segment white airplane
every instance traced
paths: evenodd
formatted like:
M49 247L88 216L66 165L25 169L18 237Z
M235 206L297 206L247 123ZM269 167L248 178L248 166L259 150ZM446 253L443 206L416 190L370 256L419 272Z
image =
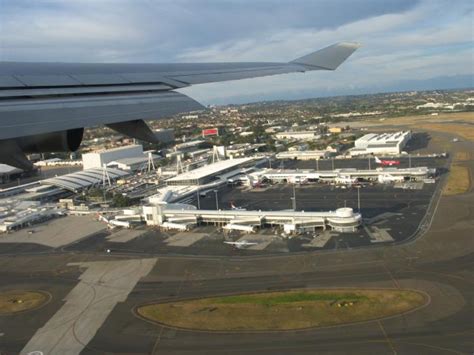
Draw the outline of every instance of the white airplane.
M337 176L335 179L335 183L338 184L345 184L349 185L353 184L357 182L357 178L353 178L348 176Z
M255 245L259 244L255 242L249 242L245 240L242 241L233 242L225 241L223 242L226 244L228 244L233 246L237 248L238 249L243 249L249 246Z
M296 176L294 177L290 177L288 178L288 182L294 184L305 184L309 181L308 180L306 177Z
M231 207L231 210L237 210L246 211L246 208L235 206L236 205L232 202L230 203Z
M406 179L402 176L394 176L390 174L383 174L378 176L378 181L381 183L398 182L402 182Z

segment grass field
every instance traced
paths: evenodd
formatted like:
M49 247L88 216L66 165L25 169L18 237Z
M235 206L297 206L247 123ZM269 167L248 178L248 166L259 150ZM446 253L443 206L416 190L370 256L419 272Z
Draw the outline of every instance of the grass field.
M407 290L363 290L342 289L338 290L313 290L291 291L238 295L165 303L160 303L141 306L136 310L139 315L149 320L174 327L214 331L228 331L251 330L255 331L270 330L287 330L336 325L380 318L399 314L418 307L426 303L426 296L418 292Z
M6 315L24 311L31 309L37 308L45 303L49 300L49 295L43 292L29 291L8 291L4 292L0 292L0 315Z
M455 134L467 140L474 141L474 127L471 123L471 125L460 123L423 123L416 126L413 128L430 130Z
M366 122L372 126L382 126L386 125L403 126L415 130L429 130L456 134L464 139L474 141L474 112L462 112L460 113L455 113L439 114L438 116L424 115L409 116L388 118L382 121L378 120L370 120Z
M365 121L373 125L399 125L403 126L412 125L416 128L416 125L423 124L453 123L457 123L461 122L470 123L474 122L474 112L461 112L457 113L442 113L437 116L425 115L417 115L387 118L381 121L380 119Z
M453 164L450 168L448 179L443 191L443 195L452 195L461 194L467 192L470 188L471 183L468 168L463 166L455 165Z
M460 151L458 152L456 152L454 158L455 161L467 161L474 160L474 152Z

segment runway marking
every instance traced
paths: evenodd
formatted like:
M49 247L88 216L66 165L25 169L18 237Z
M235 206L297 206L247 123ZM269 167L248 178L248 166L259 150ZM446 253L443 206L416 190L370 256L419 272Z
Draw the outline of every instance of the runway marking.
M25 354L33 351L40 350L48 354L79 354L88 344L105 321L117 303L125 301L129 294L133 289L138 281L149 273L156 263L157 259L135 259L124 261L112 261L82 262L72 264L86 269L79 277L80 281L69 293L65 298L65 302L62 306L46 323L42 328L38 329L20 353Z
M389 275L391 279L395 285L397 289L400 289L400 286L397 280L394 278L392 273L388 268L384 262L383 265L386 271Z
M427 344L423 343L404 342L398 342L401 344L405 344L421 346L438 350L440 350L456 354L463 354L463 352L452 349Z
M161 340L162 332L163 334L164 329L169 327L162 325L155 342L151 352L152 355L158 353L158 347ZM176 292L176 296L179 296L183 287L184 282L186 282L190 280L190 275L192 274L188 271L187 267L184 271L185 275L185 278L181 280L179 284Z
M381 322L379 321L377 321L378 324L384 336L387 343L391 349L393 353L393 354L397 354L397 353L392 342L388 336Z
M257 351L262 351L275 350L275 352L280 351L283 349L288 349L288 353L295 352L295 345L286 345L280 344L275 346L267 346L253 347L252 350ZM458 354L462 354L462 352L451 349L439 347L422 343L402 341L397 340L396 343L401 344L405 344L429 347L439 350L444 350ZM379 344L386 343L386 339L382 339L380 340L364 340L358 341L358 340L343 342L347 345L368 344ZM456 336L470 333L472 331L463 331L461 332L449 333L441 335L444 337ZM298 349L314 349L314 344L306 344L300 343L298 345ZM230 348L226 349L226 353L232 353L236 352L241 353L241 349L237 348ZM222 349L217 348L215 349L207 349L207 353L222 353ZM324 343L329 346L335 345L339 345L341 341L337 341L333 342ZM410 335L405 337L408 339L413 338L418 338L418 335ZM212 333L220 334L223 332L213 332Z
M424 271L413 267L409 268L407 267L405 271L403 272L416 273L432 274L436 275L441 276L452 278L453 278L464 281L469 283L474 284L474 281L472 281L466 278L461 276L455 275L449 273L430 271Z
M158 345L160 342L163 331L166 328L163 326L161 326L161 328L159 332L156 340L152 349L151 354L157 354L158 350Z

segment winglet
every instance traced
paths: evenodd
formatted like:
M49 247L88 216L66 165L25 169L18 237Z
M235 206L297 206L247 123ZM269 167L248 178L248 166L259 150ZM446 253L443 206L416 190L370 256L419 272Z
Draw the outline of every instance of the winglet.
M326 70L334 70L341 64L356 50L360 47L360 43L348 42L340 42L324 48L296 59L290 62L292 64L296 64L305 66L310 70L315 70L319 69Z

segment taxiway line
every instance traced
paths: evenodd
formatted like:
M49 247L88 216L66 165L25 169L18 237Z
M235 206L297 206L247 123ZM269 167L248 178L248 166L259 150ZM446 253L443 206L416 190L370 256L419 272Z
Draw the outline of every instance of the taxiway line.
M380 329L382 332L387 343L391 349L394 355L398 354L397 353L392 342L388 336L381 322L379 321L377 321L378 324Z

